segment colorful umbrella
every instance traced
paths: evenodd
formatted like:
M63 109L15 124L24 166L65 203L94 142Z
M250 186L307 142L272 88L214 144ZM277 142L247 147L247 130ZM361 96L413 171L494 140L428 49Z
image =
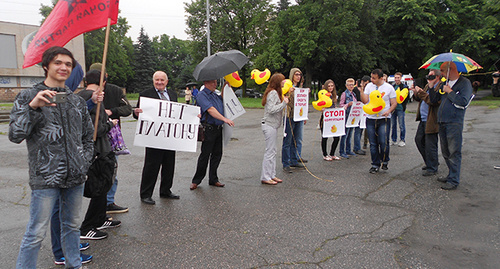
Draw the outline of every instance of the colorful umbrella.
M446 53L443 53L432 57L422 65L419 69L440 69L441 64L445 62L453 62L456 64L458 72L467 73L471 71L476 70L482 68L479 64L470 58L462 54L450 52Z

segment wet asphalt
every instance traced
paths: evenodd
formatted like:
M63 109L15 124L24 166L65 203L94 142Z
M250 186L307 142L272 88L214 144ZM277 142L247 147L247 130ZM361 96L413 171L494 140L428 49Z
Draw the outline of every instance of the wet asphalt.
M247 109L247 113L236 120L232 140L224 149L224 155L218 171L221 182L227 185L223 188L209 186L207 177L196 190L190 191L189 187L199 153L177 152L175 177L172 191L181 196L180 200L159 199L158 185L153 195L156 205L142 204L139 197L139 186L144 157L144 148L132 146L136 122L130 117L122 120L124 136L132 154L119 157L117 204L131 208L128 213L114 214L114 219L122 221L121 227L108 230L110 236L106 240L90 241L90 249L84 252L95 256L87 268L497 268L500 263L500 222L499 197L500 170L494 170L493 165L500 165L500 110L483 107L470 107L466 114L464 135L461 185L454 191L441 191L437 176L421 177L423 162L414 144L416 107L415 102L409 104L406 116L406 147L391 146L389 170L373 175L368 173L371 163L369 154L331 162L323 160L320 146L321 134L317 128L320 113L310 108L310 119L305 126L302 154L308 161L306 170L296 170L286 175L281 168L281 150L277 157L277 176L285 181L275 186L261 185L260 178L264 141L260 125L263 109ZM8 124L0 124L0 131L0 268L13 268L29 216L30 189L28 185L27 151L25 143L18 145L7 140ZM48 232L38 257L38 268L63 268L53 263ZM448 169L440 153L439 175L446 175ZM89 200L85 197L82 218ZM281 149L281 138L277 147Z

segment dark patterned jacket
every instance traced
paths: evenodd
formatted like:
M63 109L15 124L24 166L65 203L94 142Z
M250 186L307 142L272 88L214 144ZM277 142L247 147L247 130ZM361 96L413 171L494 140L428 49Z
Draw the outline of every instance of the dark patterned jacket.
M68 94L67 102L58 104L54 107L44 107L34 110L28 105L38 92L49 88L42 82L29 89L23 90L17 95L10 116L9 139L16 144L26 140L28 151L30 177L29 184L32 189L60 188L70 188L84 183L86 179L86 174L93 156L93 126L84 100L71 92L68 88L56 88L60 91L64 91Z

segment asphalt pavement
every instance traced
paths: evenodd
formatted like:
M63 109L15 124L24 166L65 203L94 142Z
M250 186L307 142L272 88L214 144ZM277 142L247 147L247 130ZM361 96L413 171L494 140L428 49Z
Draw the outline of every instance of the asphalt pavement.
M87 268L498 268L500 261L500 217L498 188L500 172L492 167L500 164L500 110L483 107L470 107L466 114L464 133L461 185L454 191L441 191L437 176L421 177L423 162L414 144L416 102L409 104L406 116L406 147L391 146L389 169L374 175L368 173L370 166L370 154L337 161L323 161L320 147L321 134L317 127L320 113L311 108L308 121L304 129L303 158L308 159L307 170L296 170L291 174L285 174L281 168L281 151L278 149L277 174L285 182L274 186L260 184L261 165L264 151L264 139L260 126L263 109L247 109L247 113L236 120L232 140L224 149L224 155L218 171L221 182L227 185L223 188L210 187L206 178L195 191L188 190L199 153L178 152L173 192L181 196L180 200L159 199L158 185L152 198L157 202L154 206L141 203L139 196L139 186L144 157L144 148L132 146L136 123L130 116L122 121L125 140L133 154L119 157L117 204L131 208L128 213L112 215L115 219L123 221L121 227L108 230L110 236L106 240L90 241L90 249L84 252L95 256ZM28 185L27 151L25 143L18 145L7 140L8 124L0 124L0 268L13 268L29 216L30 189ZM53 264L49 232L38 256L38 268L63 268ZM439 175L446 175L447 168L440 154ZM82 218L89 200L85 198ZM277 147L281 149L281 138Z

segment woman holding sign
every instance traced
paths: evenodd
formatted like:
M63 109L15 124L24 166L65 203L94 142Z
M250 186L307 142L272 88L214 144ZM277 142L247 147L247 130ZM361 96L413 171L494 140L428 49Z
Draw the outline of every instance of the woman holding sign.
M262 119L262 130L264 134L266 144L266 148L262 165L261 182L262 184L275 185L282 182L282 180L276 177L276 155L277 151L276 147L277 131L281 124L283 118L282 113L289 100L288 97L284 97L282 93L282 88L285 82L285 78L283 74L279 73L275 73L270 79L270 81L263 96L262 104L265 108L264 116Z
M327 143L328 137L323 137L321 141L321 145L323 154L323 159L327 161L338 160L340 160L340 158L334 155L339 142L339 137L337 136L338 137L333 137L333 142L330 150L330 154L327 154ZM332 104L331 108L335 108L335 104L337 100L337 93L334 81L330 79L324 83L323 88L324 89L325 89L331 94L330 98L332 99ZM323 133L323 121L324 117L322 112L319 123L320 125L321 133ZM323 108L323 110L325 109L327 108Z

